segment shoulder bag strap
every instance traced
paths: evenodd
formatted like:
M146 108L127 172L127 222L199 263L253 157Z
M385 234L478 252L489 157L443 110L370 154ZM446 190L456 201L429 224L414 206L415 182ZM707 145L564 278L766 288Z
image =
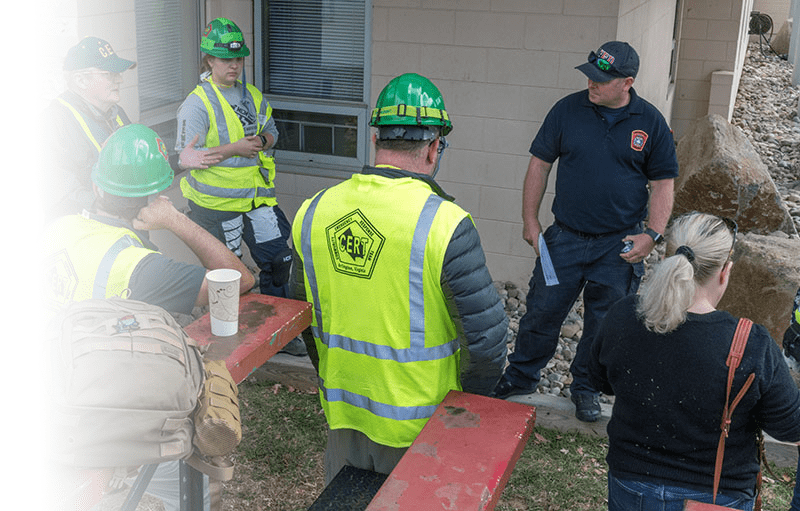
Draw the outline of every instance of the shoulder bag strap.
M726 392L726 396L721 425L721 432L716 457L713 490L713 502L715 502L721 476L721 471L723 462L725 441L728 435L733 411L743 397L755 378L755 373L751 373L740 391L729 405L730 397L735 371L738 367L742 359L753 322L746 318L741 318L737 326L726 362L728 366L728 374Z

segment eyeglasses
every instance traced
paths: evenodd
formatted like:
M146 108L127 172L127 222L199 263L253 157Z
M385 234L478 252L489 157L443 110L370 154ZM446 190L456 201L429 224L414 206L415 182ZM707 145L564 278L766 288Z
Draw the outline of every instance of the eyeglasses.
M727 228L732 234L733 240L730 252L729 257L733 254L735 247L736 243L736 239L738 231L738 225L735 220L727 217L719 217Z
M121 78L121 73L117 73L109 71L101 70L87 70L89 71L84 71L80 74L98 75L103 77L111 81L115 81Z
M440 143L439 148L438 146L437 152L440 156L442 154L447 147L449 147L449 144L444 136L440 136L442 137L439 137Z

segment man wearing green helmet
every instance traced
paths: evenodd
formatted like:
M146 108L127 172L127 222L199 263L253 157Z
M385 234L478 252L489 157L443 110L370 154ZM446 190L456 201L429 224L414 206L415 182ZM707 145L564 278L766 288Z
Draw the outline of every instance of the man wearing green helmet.
M227 245L236 255L241 256L242 240L248 246L251 256L260 269L259 286L261 294L286 297L292 251L287 244L291 225L278 205L275 190L275 162L269 151L275 144L278 134L270 105L256 87L239 78L244 69L244 58L251 55L241 30L234 22L226 18L216 18L206 25L201 38L201 51L204 55L201 82L187 97L178 110L178 133L175 150L180 153L179 167L192 170L179 184L190 205L189 217ZM296 355L305 355L305 347L299 340L295 340L284 350Z
M90 172L106 139L121 126L130 124L130 120L119 103L123 72L134 67L136 63L118 56L107 41L96 37L87 37L69 49L63 63L64 78L68 89L58 96L43 113L45 126L49 127L52 134L48 147L48 165L51 171L44 183L46 187L44 210L48 221L64 214L80 213L82 209L90 207L93 199Z
M330 428L325 456L326 484L345 464L389 474L449 390L462 390L487 395L499 379L505 359L508 319L485 264L485 258L473 220L433 179L452 125L439 90L425 77L410 73L395 77L381 92L369 124L375 127L375 166L315 195L300 207L292 227L295 261L292 283L293 297L314 302L312 327L303 334L309 354L320 377L320 398Z
M169 165L166 146L154 131L142 125L132 124L119 129L107 140L91 173L95 198L93 211L61 217L47 228L46 243L51 304L57 308L74 301L117 296L127 293L126 297L157 305L172 313L191 314L193 306L208 304L206 271L221 268L234 268L242 273L241 292L246 292L255 283L252 274L241 261L220 242L177 210L166 197L157 197L148 204L148 199L169 187L173 179L173 171ZM177 262L163 255L149 240L147 230L167 229L188 245L201 262L203 267Z
M175 208L167 197L156 195L171 185L174 177L165 144L154 131L144 125L132 124L119 129L107 140L91 173L95 198L93 210L60 218L48 226L45 236L49 306L55 311L75 301L121 296L159 306L173 314L189 315L194 307L208 304L207 270L223 268L237 269L241 274L240 293L246 293L255 283L252 273L226 246ZM168 510L179 510L179 462L160 463L147 488L147 492L161 499ZM165 257L149 240L147 230L167 229L185 243L204 266L191 265ZM208 492L206 483L204 508L208 510Z

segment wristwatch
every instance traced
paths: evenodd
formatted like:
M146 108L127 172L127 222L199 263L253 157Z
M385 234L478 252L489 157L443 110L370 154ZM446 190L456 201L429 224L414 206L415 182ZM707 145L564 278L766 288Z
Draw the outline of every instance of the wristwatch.
M267 139L264 135L260 134L258 136L260 139L262 143L262 147L266 147L267 143Z
M644 233L649 235L654 241L657 244L661 243L664 239L663 235L648 227L644 231Z

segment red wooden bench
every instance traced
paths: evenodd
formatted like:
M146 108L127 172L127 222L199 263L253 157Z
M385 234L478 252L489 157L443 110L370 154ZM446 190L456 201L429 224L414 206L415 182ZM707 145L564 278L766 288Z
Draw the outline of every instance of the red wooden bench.
M493 510L532 431L535 420L535 409L530 406L457 391L450 391L389 476L351 467L344 467L329 484L308 511L376 511L380 510L407 511L442 509L464 511Z
M252 293L240 296L239 331L234 336L218 337L211 334L209 313L203 316L186 327L185 331L202 346L208 346L205 358L211 360L224 360L234 380L239 384L254 370L279 351L311 323L311 303ZM111 476L112 469L66 469L57 476L56 486L59 493L59 509L81 511L90 509L102 499L103 491ZM202 509L202 479L200 473L182 463L181 469L187 471L188 477L186 495L182 488L182 510Z
M398 510L443 509L464 511L493 510L532 431L535 420L535 409L527 405L451 390L367 507L367 511Z

